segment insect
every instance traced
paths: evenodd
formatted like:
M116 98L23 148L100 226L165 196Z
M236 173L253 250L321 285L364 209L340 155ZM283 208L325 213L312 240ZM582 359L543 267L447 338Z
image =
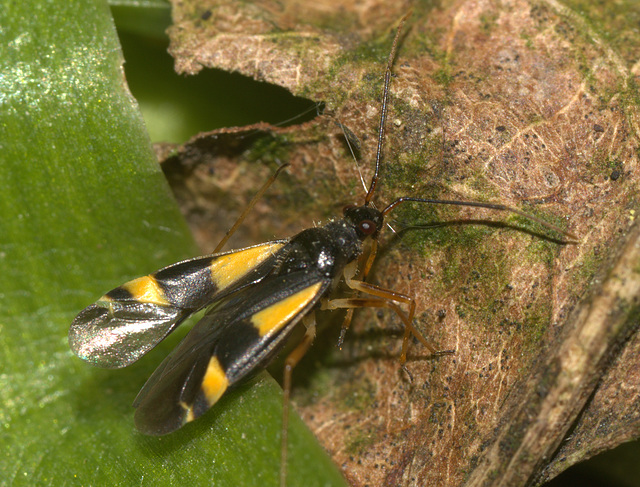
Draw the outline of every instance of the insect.
M125 367L137 361L195 312L206 308L205 315L149 378L134 401L136 428L147 435L165 435L201 416L217 402L223 394L253 373L265 367L283 347L301 322L305 328L305 335L285 360L281 484L285 484L288 407L292 371L314 340L316 329L314 312L318 309L348 309L341 337L348 326L355 307L390 308L406 327L399 361L404 365L410 337L414 336L433 354L441 353L412 325L416 307L412 297L365 282L376 255L378 238L387 215L401 204L408 202L482 207L517 213L564 234L565 232L517 209L498 204L403 197L395 200L381 210L375 208L372 201L379 183L391 73L405 16L397 29L385 71L374 175L361 205L345 206L342 218L305 230L290 238L184 261L119 286L79 313L70 327L69 342L74 353L91 364L107 368ZM337 298L331 294L340 278L356 295ZM227 235L235 230L251 207L276 177L277 172L255 198ZM217 250L227 241L225 237Z

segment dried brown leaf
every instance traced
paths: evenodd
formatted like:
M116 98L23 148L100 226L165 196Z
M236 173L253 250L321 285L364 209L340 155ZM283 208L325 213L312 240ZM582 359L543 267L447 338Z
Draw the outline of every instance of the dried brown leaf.
M322 362L297 400L301 412L354 485L524 485L544 481L576 462L639 435L638 304L640 230L637 224L639 130L635 67L629 65L630 47L623 57L577 14L554 0L458 1L441 6L417 5L397 60L392 85L385 168L378 202L404 195L495 201L520 207L567 228L582 238L578 245L562 245L521 219L509 219L509 226L488 226L486 220L506 217L478 209L423 209L396 215L401 224L474 219L474 225L458 224L404 232L401 238L388 238L373 278L379 284L416 297L419 311L418 324L443 349L456 349L456 355L430 359L416 346L408 364L411 381L398 370L399 339L392 337L395 317L363 311L342 352L320 343L307 362ZM371 173L383 67L395 23L409 9L409 2L343 2L181 2L175 6L171 48L179 71L194 73L206 66L232 70L286 87L294 94L325 102L331 114L303 126L284 129L267 126L202 134L177 151L170 162L179 178L178 190L195 220L214 222L223 231L270 170L247 166L249 161L290 162L291 168L259 206L238 244L290 234L337 211L342 203L361 200L362 191L336 118L362 139L365 177Z

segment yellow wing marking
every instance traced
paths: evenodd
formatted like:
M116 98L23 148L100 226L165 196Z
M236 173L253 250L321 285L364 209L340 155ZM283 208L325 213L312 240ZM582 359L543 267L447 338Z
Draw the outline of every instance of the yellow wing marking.
M210 360L206 371L202 381L201 388L207 402L211 406L215 404L225 392L228 387L228 380L224 371L217 357L213 356ZM193 404L188 404L180 400L180 406L184 409L186 413L184 421L189 422L193 421L196 417L193 410Z
M185 410L186 414L184 420L185 423L190 422L196 419L193 410L192 406L182 401L179 402L179 403L181 407Z
M212 405L216 403L226 390L228 386L228 380L224 371L217 357L213 356L210 360L201 386L208 403Z
M213 261L210 266L211 276L213 282L219 289L223 289L239 279L273 254L285 244L280 242L278 243L269 243L257 246L220 256Z
M277 331L293 318L297 314L301 312L310 301L314 298L321 287L323 283L319 282L292 295L268 307L252 316L251 321L253 325L257 328L260 336L264 336L269 333Z
M162 306L170 306L162 290L155 279L151 276L144 276L128 282L121 286L121 288L129 292L137 301L155 304Z

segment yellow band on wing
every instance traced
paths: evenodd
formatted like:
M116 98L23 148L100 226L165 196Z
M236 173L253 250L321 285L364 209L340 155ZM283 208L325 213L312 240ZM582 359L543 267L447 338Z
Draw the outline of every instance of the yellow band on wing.
M140 302L156 304L162 306L169 306L170 304L165 297L164 293L155 279L151 276L144 276L128 282L121 286L121 288L129 292L133 298Z
M289 322L296 314L300 313L317 294L322 286L321 281L292 295L274 304L255 314L251 319L252 324L258 329L260 336L264 336L269 333L277 331Z
M210 360L205 374L203 378L202 386L202 390L209 405L212 405L216 403L226 390L228 386L228 380L224 371L217 357L213 356Z
M225 288L252 270L282 247L285 243L280 242L276 243L269 243L253 247L240 251L231 253L217 257L210 265L211 277L214 284L220 289Z

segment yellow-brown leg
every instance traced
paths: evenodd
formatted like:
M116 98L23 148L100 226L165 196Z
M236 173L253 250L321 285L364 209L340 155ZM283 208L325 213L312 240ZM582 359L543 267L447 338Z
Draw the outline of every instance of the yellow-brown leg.
M376 257L377 251L377 240L372 240L370 248L361 273L361 280L365 281ZM348 329L351 323L354 311L354 309L352 308L347 310L341 329L340 335L338 341L338 348L341 349ZM355 274L355 270L351 273L345 269L345 275ZM351 279L354 275L350 275Z
M405 328L400 359L402 366L406 362L406 358L410 336L414 335L429 351L435 355L454 353L451 350L441 351L424 337L413 325L413 320L415 313L416 305L414 300L410 297L406 295L370 284L359 280L352 279L353 274L352 269L345 269L345 283L352 289L374 296L376 298L351 298L330 300L323 304L323 309L333 309L346 308L350 310L360 307L389 308L395 311L404 324ZM406 304L409 308L408 314L401 309L398 303Z
M365 281L376 257L377 251L377 240L372 240L367 254L366 259L359 259L359 262L364 262L360 276L362 281ZM338 342L338 348L341 349L348 329L351 323L353 315L353 309L348 309L343 322ZM352 279L357 273L359 268L355 262L354 262L343 271L347 280Z
M449 352L441 352L416 329L407 315L398 304L390 300L381 298L349 298L345 299L337 299L328 301L323 308L324 309L363 308L361 307L382 308L388 308L393 310L402 321L405 327L402 349L400 360L401 364L405 363L409 338L412 334L434 355Z
M348 309L341 327L340 335L339 335L337 347L342 350L342 347L346 333L351 323L354 311L354 309Z
M288 424L292 375L293 370L308 350L312 343L315 337L316 331L315 315L312 313L303 318L303 322L306 327L306 332L301 342L287 357L285 361L283 387L283 410L281 439L280 487L286 487L286 482L288 435Z
M366 282L366 279L375 259L377 252L377 244L378 244L377 240L372 240L367 259L364 267L363 267L361 280Z

